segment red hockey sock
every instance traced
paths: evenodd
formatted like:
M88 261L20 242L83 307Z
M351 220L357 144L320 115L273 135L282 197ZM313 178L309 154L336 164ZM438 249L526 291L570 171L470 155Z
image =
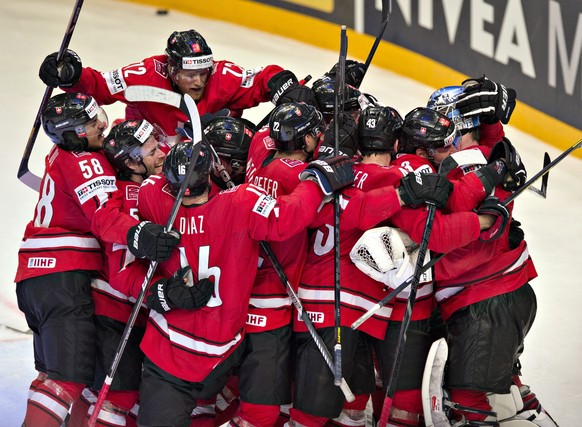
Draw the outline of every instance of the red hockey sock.
M43 372L39 372L37 376L31 383L29 387L28 400L36 390L40 384L44 383L44 382L47 378L47 374Z
M418 414L422 414L422 397L420 389L416 389L412 390L398 390L394 393L393 400L393 407L412 413Z
M265 405L249 403L249 402L240 401L240 404L234 418L238 417L242 420L256 427L270 427L275 425L279 417L280 407L279 405Z
M88 419L88 412L92 402L95 402L95 397L93 393L89 390L85 389L79 398L75 400L72 406L71 411L71 415L67 423L67 427L84 427Z
M70 407L75 400L79 397L85 385L76 383L62 381L58 381L47 379L36 387L36 391L31 395L28 401L24 424L26 426L60 427L66 418Z
M467 390L453 389L450 392L452 401L457 403L460 405L469 407L475 409L489 411L492 409L489 403L487 396L485 392ZM477 414L459 411L467 420L474 421L481 421L485 420L487 416L483 414Z
M313 415L308 414L294 408L290 408L290 420L298 423L303 426L308 427L320 427L324 426L329 419L325 417L320 417Z

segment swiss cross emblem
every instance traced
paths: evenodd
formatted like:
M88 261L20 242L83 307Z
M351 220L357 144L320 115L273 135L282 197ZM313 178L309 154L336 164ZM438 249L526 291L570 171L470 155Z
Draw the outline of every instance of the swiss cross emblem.
M443 117L439 118L439 123L440 123L445 126L448 126L450 122L445 118L441 118Z
M427 129L425 128L427 127L421 127L419 132L423 135L426 134Z
M191 47L193 52L194 53L198 53L202 50L201 49L199 45L200 44L195 43L194 44L193 43Z
M57 114L61 114L62 112L62 107L56 107L55 110Z
M228 141L230 141L232 137L232 134L228 133L226 133L225 138Z
M302 114L300 110L298 109L300 108L296 108L295 112L297 116L301 116Z

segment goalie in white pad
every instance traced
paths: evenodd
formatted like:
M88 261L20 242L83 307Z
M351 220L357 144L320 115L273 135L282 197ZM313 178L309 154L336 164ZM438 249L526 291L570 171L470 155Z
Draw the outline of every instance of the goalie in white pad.
M522 417L523 401L517 385L511 385L510 393L504 394L489 393L487 397L492 411L483 411L461 406L449 400L447 391L443 388L446 363L448 355L448 347L445 339L441 338L433 343L426 361L422 385L422 395L423 411L426 427L488 426L511 427L533 427L537 425L546 425L550 427L557 427L556 423L546 424L535 423ZM487 414L485 421L473 422L463 419L456 421L452 420L452 409L461 409L465 412L475 412Z

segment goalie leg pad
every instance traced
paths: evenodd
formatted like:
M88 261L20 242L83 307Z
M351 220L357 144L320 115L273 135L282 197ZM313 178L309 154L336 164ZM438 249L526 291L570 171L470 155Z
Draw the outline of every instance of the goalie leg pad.
M444 410L443 404L444 400L443 381L444 383L444 370L448 355L448 347L445 339L441 338L433 343L428 354L424 370L422 385L422 391L423 411L426 427L451 427L451 424Z

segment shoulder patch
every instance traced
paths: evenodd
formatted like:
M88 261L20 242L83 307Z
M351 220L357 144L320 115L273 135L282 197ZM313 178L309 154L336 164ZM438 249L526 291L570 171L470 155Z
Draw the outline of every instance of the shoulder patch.
M169 77L168 76L167 63L164 63L155 59L154 60L154 68L156 73L165 78Z
M116 181L115 176L99 176L83 183L74 190L76 194L81 205L83 204L95 196L100 194L113 192L117 190Z
M264 194L259 197L253 208L252 212L256 213L266 218L268 217L270 213L276 205L276 199L268 195Z
M123 77L122 70L123 69L119 68L108 72L102 74L102 75L106 82L110 93L113 95L123 91L128 87Z
M263 69L263 67L252 69L243 71L243 78L241 83L241 87L247 88L252 87L254 83L254 79Z
M263 139L263 143L266 149L268 150L272 150L276 149L274 140L269 136L268 135Z
M138 200L138 197L140 186L136 185L127 185L126 188L126 194L125 196L126 200Z

